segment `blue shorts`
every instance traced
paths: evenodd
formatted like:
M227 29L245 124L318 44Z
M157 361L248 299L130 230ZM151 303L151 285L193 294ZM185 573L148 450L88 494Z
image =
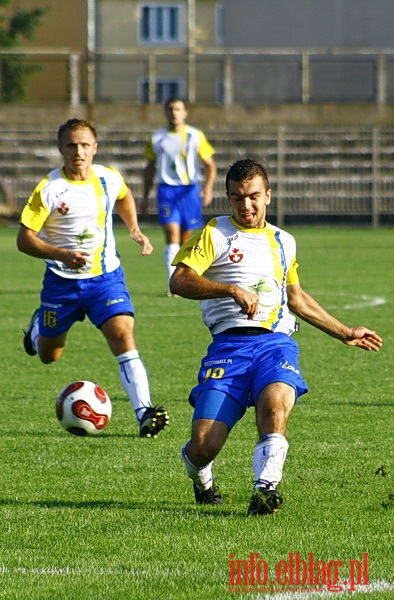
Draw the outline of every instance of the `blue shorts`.
M284 333L270 333L272 334L242 335L217 334L208 348L207 356L202 360L198 378L198 384L191 392L189 401L195 409L193 419L211 419L225 422L231 429L242 416L247 408L255 405L260 393L267 385L277 382L285 383L294 388L297 398L309 390L302 377L298 363L299 348L295 341Z
M55 337L65 332L77 321L83 321L86 315L98 329L107 319L120 314L134 314L134 310L130 296L126 287L123 269L119 266L115 271L91 278L81 279L69 279L58 276L48 268L45 273L41 295L41 303L39 315L39 331L42 336L50 338Z
M178 223L182 230L192 230L203 226L204 222L202 216L201 189L198 184L173 186L164 184L158 185L158 218L161 225L172 223Z

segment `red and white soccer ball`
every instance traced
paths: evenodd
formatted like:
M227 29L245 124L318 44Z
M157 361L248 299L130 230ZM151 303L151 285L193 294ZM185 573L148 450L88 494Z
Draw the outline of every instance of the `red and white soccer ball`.
M102 387L95 383L90 381L76 381L66 386L59 394L56 403L56 414L59 421L66 431L77 436L83 436L89 434L96 434L102 431L106 427L110 420L112 412L112 406L111 401L108 395Z

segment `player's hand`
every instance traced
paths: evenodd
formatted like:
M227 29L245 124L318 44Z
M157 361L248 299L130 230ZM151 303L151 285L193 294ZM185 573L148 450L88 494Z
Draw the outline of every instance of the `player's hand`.
M69 268L74 269L79 269L85 266L91 262L91 257L90 253L83 251L67 251L63 254L61 259L64 264Z
M369 351L379 351L382 346L382 339L376 332L361 326L351 329L351 335L341 341L347 345L352 346L357 346L362 349Z
M234 299L241 308L241 313L247 315L249 320L253 319L256 315L258 311L259 307L259 297L255 294L244 289L236 285L233 295Z
M151 254L153 250L153 247L148 237L144 235L141 231L136 231L138 232L130 232L130 237L135 241L142 247L141 254L142 256L146 256Z

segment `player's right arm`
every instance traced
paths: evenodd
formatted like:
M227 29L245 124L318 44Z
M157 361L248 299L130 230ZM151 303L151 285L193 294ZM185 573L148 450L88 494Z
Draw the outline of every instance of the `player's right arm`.
M216 298L232 297L241 308L241 313L248 315L248 320L253 319L257 313L259 305L259 300L257 295L235 284L229 284L213 281L201 275L199 275L190 267L181 262L176 267L170 281L170 289L171 293L190 299L200 300Z
M46 176L37 186L29 198L21 214L20 221L20 228L17 237L17 246L18 250L33 257L58 261L62 262L67 267L73 269L79 269L85 266L88 261L90 256L88 252L66 249L52 245L40 238L38 234L44 226L49 214L49 208L43 200L42 193L43 188L47 182L48 178Z
M61 262L71 269L79 269L87 264L90 255L88 252L69 250L62 248L58 248L50 244L39 238L37 232L21 224L17 238L17 246L18 250L24 253L37 258L55 260Z
M258 295L237 285L212 280L203 275L214 261L216 256L215 242L213 238L216 222L214 217L204 228L201 232L196 234L182 246L172 263L176 268L170 280L170 291L174 294L190 299L200 300L218 298L232 297L241 308L241 313L248 315L248 319L253 319L258 310Z
M154 183L154 181L156 170L156 156L153 147L152 139L150 139L147 144L145 150L145 154L147 161L143 173L143 197L139 207L142 215L148 215L148 205L149 195Z

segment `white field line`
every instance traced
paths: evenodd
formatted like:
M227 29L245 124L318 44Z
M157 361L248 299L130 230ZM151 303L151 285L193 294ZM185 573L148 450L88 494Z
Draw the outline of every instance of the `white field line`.
M317 300L320 296L326 299L327 298L335 297L336 302L331 304L330 300L322 302L322 303L327 310L339 309L352 310L362 308L370 308L387 304L387 299L383 297L366 295L354 295L346 293L334 292L317 291L311 293Z
M353 592L345 589L342 591L334 592L327 590L309 592L295 591L282 592L271 594L259 595L241 594L237 600L309 600L318 598L321 599L336 597L346 596L350 598L362 594L377 594L381 592L394 591L394 582L376 581L377 582L372 582L367 585L358 585Z
M315 292L311 294L318 299L319 296L327 297L334 296L338 301L332 304L330 302L324 302L324 307L328 310L336 310L340 309L351 310L376 307L387 304L387 299L384 297L364 295L354 295L334 292L330 293L324 292ZM170 312L168 313L164 311L162 316L169 317L181 318L183 317L190 318L190 315L177 312ZM155 305L146 302L145 307L150 307ZM343 299L343 303L338 299ZM144 317L148 314L144 312Z
M0 575L14 575L59 577L66 576L80 576L84 577L95 576L118 576L135 578L142 577L153 577L153 571L133 569L89 568L60 567L54 566L35 568L19 567L13 568L9 568L5 566L0 566ZM237 600L307 600L319 598L332 598L333 592L326 589L311 592L296 591L278 592L270 594L256 594L251 591L247 593L236 593ZM373 594L390 591L394 591L394 582L390 582L382 581L371 582L367 585L357 585L355 590L351 592L344 587L344 591L335 591L335 597L339 597L347 595L354 597L357 594ZM166 569L160 568L160 576L174 577L175 576L181 577L183 580L189 576L190 572L177 568ZM229 598L233 596L230 592ZM220 577L223 575L216 574Z

